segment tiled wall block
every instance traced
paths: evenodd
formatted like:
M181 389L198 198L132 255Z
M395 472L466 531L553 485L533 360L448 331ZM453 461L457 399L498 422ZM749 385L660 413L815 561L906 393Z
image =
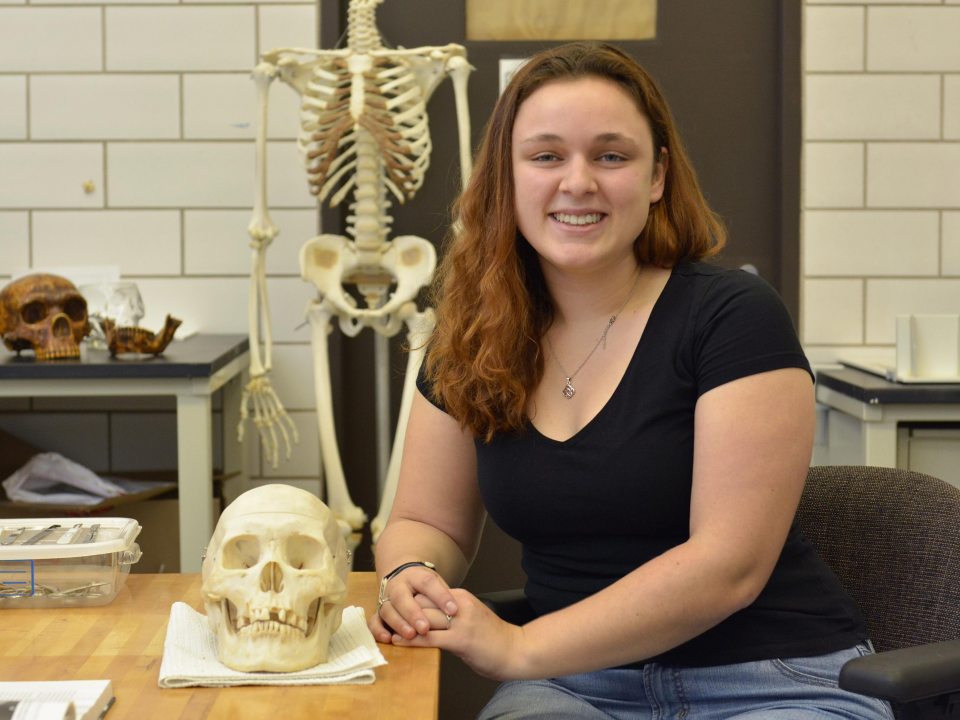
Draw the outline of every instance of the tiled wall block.
M177 275L181 272L180 249L181 245L180 213L172 210L156 211L128 211L113 210L76 212L62 211L38 211L33 214L33 241L34 263L39 266L70 265L118 265L122 275Z
M316 6L312 5L277 5L259 7L259 49L261 53L277 48L288 47L317 48L319 39Z
M206 332L247 334L247 294L249 281L245 278L151 278L135 278L144 302L146 314L140 325L155 330L162 326L165 315L168 313L184 321L177 335L183 337L193 332Z
M960 211L948 211L942 213L943 257L942 262L944 275L960 275Z
M960 7L927 7L909 7L869 8L867 24L867 69L871 71L937 71L954 72L960 69Z
M130 472L177 468L177 426L175 413L142 413L114 413L109 416L111 439L111 470L115 472Z
M194 207L245 206L252 203L252 186L253 149L250 143L162 143L109 143L107 147L108 187L109 202L112 207Z
M29 220L27 211L0 211L0 277L9 276L13 268L29 266Z
M179 7L106 7L106 70L111 71L200 71L249 69L255 62L255 20L253 7Z
M254 192L254 147L252 142L158 142L154 143L109 143L107 151L109 204L114 207L252 207ZM315 202L309 191L295 143L291 141L268 143L268 199L272 207L312 206Z
M948 75L944 77L944 139L960 140L960 74L955 75Z
M189 210L184 213L185 256L185 273L189 275L248 275L251 270L251 252L247 229L252 217L251 210ZM299 275L299 250L305 242L319 233L319 209L289 210L270 210L271 219L279 231L267 251L267 272L271 275Z
M160 328L167 313L184 320L178 336L182 337L192 332L211 332L240 334L244 335L248 332L247 307L249 280L245 277L209 277L163 278L135 278L147 312L140 325L149 328ZM305 322L305 310L307 303L317 295L313 286L297 278L268 278L268 290L275 343L308 343L310 339L310 328Z
M107 418L106 414L82 413L0 413L0 430L7 432L43 451L56 452L96 472L109 470L109 457L107 427Z
M321 465L316 413L291 411L288 415L298 430L299 440L292 448L290 460L285 459L283 447L281 445L281 460L276 469L269 464L265 463L263 470L264 477L271 478L317 478L321 473Z
M97 75L37 75L30 80L30 98L31 138L36 140L75 139L163 139L180 137L180 97L179 78L175 75L145 75L101 74Z
M960 307L960 280L954 279L904 280L884 279L867 280L866 323L866 342L894 344L895 340L895 318L897 314L911 314L957 312Z
M960 208L960 142L922 143L869 143L867 151L867 205L873 207L930 208Z
M96 7L68 8L0 7L0 67L5 72L56 72L60 71L83 72L103 70L102 43L102 10Z
M276 370L272 377L272 386L288 410L309 410L315 407L315 391L313 353L310 344L276 344L273 351L273 363ZM307 430L314 434L318 433L315 416L312 430Z
M100 143L0 143L0 208L97 208L103 206L103 149Z
M803 206L810 208L855 208L864 206L864 143L806 142L803 148Z
M268 289L273 320L273 335L276 343L310 343L310 329L306 319L306 310L308 303L317 298L317 291L313 285L305 282L299 278L276 277L268 279Z
M803 243L804 251L804 271L807 276L903 276L918 275L935 276L939 273L940 221L939 213L932 211L808 211L804 217Z
M807 72L824 71L859 71L864 69L864 47L865 9L861 7L808 7L805 12L804 23L804 67Z
M14 140L27 138L27 83L25 75L12 75L6 76L0 75L0 140Z
M938 75L845 75L807 75L804 99L805 131L807 140L896 139L939 139L941 132L941 81Z
M807 279L803 285L803 298L802 335L805 343L816 344L859 344L863 342L863 281L856 279Z
M249 72L239 73L194 73L183 75L183 93L184 137L192 139L225 139L254 138L258 130L258 103L256 87ZM295 139L299 130L299 95L280 81L273 81L269 89L267 129L268 137L272 139Z

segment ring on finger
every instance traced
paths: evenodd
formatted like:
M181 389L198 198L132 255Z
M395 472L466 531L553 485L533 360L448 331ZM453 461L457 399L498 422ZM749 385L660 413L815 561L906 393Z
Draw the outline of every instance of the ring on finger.
M390 602L390 598L385 598L383 599L378 601L377 612L378 616L384 604Z
M449 629L452 625L452 621L453 617L449 614L445 614L445 615L447 622L447 629Z

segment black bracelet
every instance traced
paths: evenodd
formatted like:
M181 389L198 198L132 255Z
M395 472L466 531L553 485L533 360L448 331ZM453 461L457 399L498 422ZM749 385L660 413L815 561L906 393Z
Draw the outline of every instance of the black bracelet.
M378 609L387 600L386 595L387 582L404 570L416 566L425 567L436 572L436 565L428 561L411 561L402 564L392 570L383 577L380 584L378 596Z

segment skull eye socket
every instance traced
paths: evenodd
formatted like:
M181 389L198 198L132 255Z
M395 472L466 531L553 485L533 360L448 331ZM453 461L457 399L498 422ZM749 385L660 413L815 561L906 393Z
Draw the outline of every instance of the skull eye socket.
M325 546L313 538L301 535L293 535L287 539L286 546L287 561L294 569L320 570L325 566Z
M252 567L258 563L260 555L260 542L255 536L240 536L230 540L223 548L221 564L226 569L246 569Z
M64 304L64 312L72 321L77 322L83 321L86 317L86 302L80 297L70 297Z
M47 315L47 309L46 304L41 301L31 301L23 306L20 312L23 322L30 324L35 324L46 319Z

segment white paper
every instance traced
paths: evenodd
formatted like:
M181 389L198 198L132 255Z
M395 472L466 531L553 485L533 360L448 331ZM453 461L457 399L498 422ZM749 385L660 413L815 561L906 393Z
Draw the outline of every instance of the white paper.
M242 672L230 669L218 661L216 650L216 638L209 626L207 617L183 602L175 602L171 608L159 678L160 688L174 688L194 686L275 685L362 684L372 684L375 680L374 668L387 664L368 628L362 608L351 606L344 609L340 627L331 639L327 662L308 669L289 673L267 672Z

